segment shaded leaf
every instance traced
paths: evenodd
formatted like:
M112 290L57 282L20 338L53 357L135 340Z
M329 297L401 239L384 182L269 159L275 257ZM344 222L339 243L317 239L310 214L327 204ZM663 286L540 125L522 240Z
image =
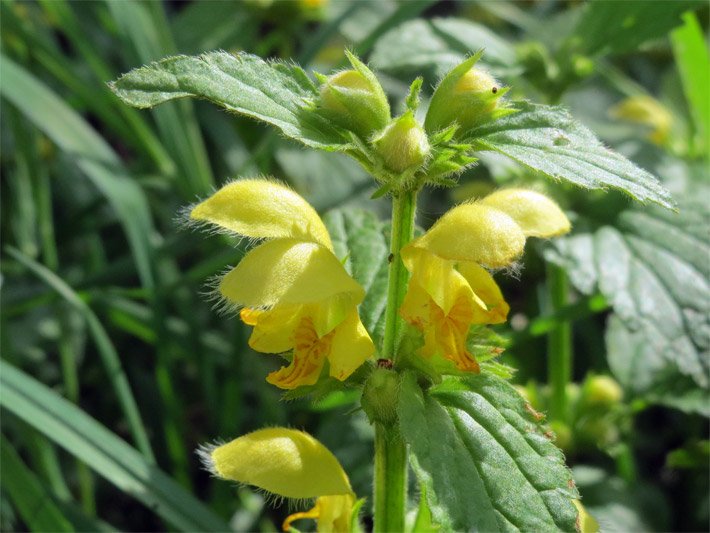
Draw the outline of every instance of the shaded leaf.
M675 27L682 24L681 15L687 10L702 6L704 2L696 0L655 0L651 2L621 2L600 0L587 2L584 13L574 31L573 36L581 52L588 54L613 54L633 51L646 41L662 37Z
M357 209L341 209L328 212L324 217L324 221L330 233L337 257L346 258L345 263L346 269L365 289L367 293L359 309L361 320L379 348L384 332L384 315L386 306L389 245L389 226L380 221L373 212Z
M485 50L483 61L491 66L510 68L515 62L516 58L514 49L510 44L487 28L464 19L452 18L436 18L429 20L413 20L399 26L382 37L374 48L371 60L375 67L384 71L399 73L413 73L420 74L423 70L431 75L432 82L446 74L450 69L464 60L466 56L481 49Z
M706 391L710 386L709 370L710 342L710 228L707 207L700 201L691 202L686 199L680 203L678 215L655 207L642 211L634 209L621 213L616 227L604 226L593 233L587 233L556 240L546 254L549 259L565 268L576 288L587 295L599 290L613 307L615 314L610 320L606 339L610 366L616 377L632 395L685 409L708 412Z

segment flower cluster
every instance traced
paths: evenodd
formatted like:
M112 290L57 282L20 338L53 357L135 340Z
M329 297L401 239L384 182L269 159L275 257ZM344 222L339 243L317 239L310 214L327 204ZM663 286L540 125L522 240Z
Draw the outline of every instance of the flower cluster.
M240 316L245 323L254 327L248 344L256 351L266 353L292 353L290 364L270 374L266 380L285 390L316 383L327 360L330 377L343 381L374 353L374 346L357 313L357 306L364 299L365 290L350 277L334 252L330 236L320 217L304 199L282 184L262 179L246 179L230 183L193 209L190 215L192 220L208 223L238 235L267 240L249 251L236 268L223 277L219 285L219 291L226 301L241 309Z
M454 363L457 370L479 372L479 364L466 348L467 335L472 324L494 324L506 321L509 308L491 274L483 267L500 268L508 266L522 254L526 237L551 237L566 233L570 228L569 220L555 203L540 193L519 189L502 189L479 201L463 204L453 208L440 218L428 232L413 241L401 251L404 264L411 274L408 290L400 312L404 319L421 331L424 337L424 345L419 354L426 358L441 357Z

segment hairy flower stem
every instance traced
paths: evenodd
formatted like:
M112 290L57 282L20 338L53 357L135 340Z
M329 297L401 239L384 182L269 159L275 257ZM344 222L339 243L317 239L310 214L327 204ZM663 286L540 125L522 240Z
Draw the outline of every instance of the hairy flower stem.
M572 380L572 334L571 323L563 318L548 335L548 382L551 389L551 401L550 410L551 418L555 420L564 420L567 412L567 384ZM568 305L568 297L569 285L567 275L561 267L547 263L547 274L548 292L554 313Z
M374 532L404 531L404 527L408 463L406 448L396 423L389 425L375 423L375 464L374 487ZM393 197L390 256L387 301L385 316L385 327L381 357L396 362L397 347L401 330L402 320L397 314L406 293L409 274L402 262L400 250L413 239L417 190L407 190L399 193Z
M409 274L402 262L400 252L401 248L410 242L413 237L417 190L405 190L393 197L391 232L390 257L387 299L387 305L385 313L385 327L381 357L392 360L396 360L396 352L402 319L398 315L398 311L403 301L406 292Z
M374 519L373 531L377 533L382 532L404 532L407 482L407 456L406 447L397 427L387 427L377 422L375 426Z

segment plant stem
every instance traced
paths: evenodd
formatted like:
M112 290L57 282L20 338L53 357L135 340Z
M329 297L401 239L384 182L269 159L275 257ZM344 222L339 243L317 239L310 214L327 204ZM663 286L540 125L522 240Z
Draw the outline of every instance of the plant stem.
M403 301L407 286L409 275L401 260L400 249L412 240L414 229L414 221L416 210L416 190L406 190L393 197L389 274L388 281L387 304L385 315L385 326L381 356L390 360L395 360L400 327L402 321L398 315L398 311Z
M548 382L551 389L551 398L550 415L553 420L565 420L567 411L567 384L572 380L572 336L571 323L564 318L559 321L557 325L548 335ZM563 269L555 265L548 263L547 268L547 279L550 302L555 313L567 305L569 286L567 275Z
M404 531L407 483L407 470L408 464L406 446L400 434L396 420L391 426L375 422L375 447L374 502L374 532L393 532ZM385 326L381 357L395 362L397 353L397 346L400 336L402 320L398 314L406 292L409 274L401 260L401 248L412 240L414 231L414 220L416 212L416 190L404 190L393 196L387 303L385 314Z
M406 446L401 437L397 427L386 427L378 422L375 427L374 517L373 532L404 532L407 480L407 457Z

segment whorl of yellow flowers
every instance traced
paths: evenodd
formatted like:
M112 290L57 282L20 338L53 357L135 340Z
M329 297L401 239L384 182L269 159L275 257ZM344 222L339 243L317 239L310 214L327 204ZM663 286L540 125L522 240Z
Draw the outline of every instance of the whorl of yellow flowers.
M264 179L243 179L226 185L191 211L191 220L208 223L241 236L267 240L249 251L237 266L223 277L219 285L219 292L229 303L241 308L240 316L245 323L255 327L248 343L256 351L266 353L293 353L290 364L268 375L267 381L283 389L292 389L302 385L311 385L317 383L326 360L329 364L329 376L343 381L374 353L374 345L358 316L357 307L364 297L365 291L346 271L342 263L335 255L328 231L317 213L303 198L282 184Z
M506 320L509 308L492 276L485 267L498 268L509 266L522 254L526 237L552 237L568 232L570 228L569 220L555 203L540 193L519 189L504 189L493 193L481 200L456 206L441 217L426 233L402 249L402 259L411 276L407 293L400 311L402 317L422 332L425 342L419 354L426 358L440 357L453 363L459 371L479 372L479 364L466 348L467 335L472 324L495 324Z

